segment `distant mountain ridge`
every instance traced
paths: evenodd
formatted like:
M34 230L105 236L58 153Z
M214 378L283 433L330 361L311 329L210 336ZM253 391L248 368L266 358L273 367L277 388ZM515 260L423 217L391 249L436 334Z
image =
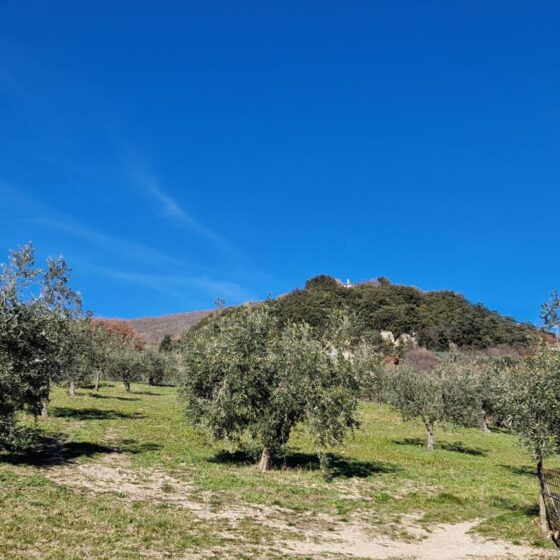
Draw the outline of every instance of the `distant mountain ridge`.
M149 343L157 344L167 335L174 337L178 337L185 331L197 324L204 318L213 312L204 310L202 311L187 312L154 317L147 317L123 320L127 323Z

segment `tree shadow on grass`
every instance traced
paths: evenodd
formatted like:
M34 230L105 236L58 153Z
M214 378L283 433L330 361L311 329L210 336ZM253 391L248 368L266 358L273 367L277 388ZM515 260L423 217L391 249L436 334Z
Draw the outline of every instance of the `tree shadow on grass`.
M328 454L326 464L325 475L328 480L339 478L366 478L375 474L394 472L400 469L395 465L345 458L335 454ZM287 451L284 456L277 459L274 464L274 468L285 469L318 471L322 468L319 458L315 454ZM240 465L255 465L259 456L259 450L239 450L234 452L223 451L218 453L210 460L214 463Z
M124 419L137 419L144 418L143 413L134 412L130 413L113 410L106 410L91 408L85 408L81 409L77 408L61 407L52 407L52 415L61 418L69 418L77 420L101 420Z
M237 450L232 452L226 451L219 451L214 457L210 459L210 462L220 464L239 465L239 466L256 464L259 455L257 450Z
M499 524L504 527L508 524L515 524L521 527L526 527L535 526L540 516L537 494L535 491L534 499L528 502L521 502L513 499L500 496L490 496L490 504L505 511L482 522L480 526L481 532L484 536L486 524L490 528ZM543 547L547 547L551 545L551 539L540 531L531 538L531 544Z
M448 443L444 442L442 443L436 443L434 446L435 449L442 449L446 451L461 453L473 456L481 456L483 457L487 455L486 451L479 448L475 448L467 446L461 442ZM400 440L394 440L392 441L398 445L405 445L426 447L426 440L419 438L405 438Z
M161 444L150 442L143 442L141 443L134 439L124 439L119 441L115 448L117 452L132 454L139 454L151 451L156 451L162 448Z
M87 384L79 385L79 389L88 390L93 390L95 389L95 385L91 383ZM99 384L99 388L109 387L110 386L102 382Z
M327 454L326 459L326 476L328 479L343 478L366 478L376 474L397 472L400 468L395 465L370 461L365 461L343 457L336 454ZM321 470L321 464L317 455L312 454L291 452L286 455L285 466L288 468L312 470Z
M25 449L15 452L0 454L0 463L25 466L32 466L40 468L47 468L71 464L81 458L118 453L127 453L136 454L159 449L161 445L153 443L139 443L135 440L123 440L116 446L110 446L89 442L64 441L63 436L46 436L36 433L33 440Z
M114 396L102 395L98 393L91 393L89 396L96 399L111 399L123 401L140 401L141 399L142 398L136 397L126 397Z
M82 457L90 457L99 454L104 454L116 452L114 448L89 442L64 442L57 437L45 436L36 436L35 441L25 449L18 452L8 453L0 455L0 461L8 464L40 467L47 468L71 463Z
M520 504L520 503L512 499L499 496L493 496L491 499L492 505L503 509L521 513L528 517L539 517L539 506L536 499L534 503L527 504L527 503Z
M536 467L520 466L515 466L502 464L501 467L509 471L513 474L521 476L535 477L537 473L536 472Z

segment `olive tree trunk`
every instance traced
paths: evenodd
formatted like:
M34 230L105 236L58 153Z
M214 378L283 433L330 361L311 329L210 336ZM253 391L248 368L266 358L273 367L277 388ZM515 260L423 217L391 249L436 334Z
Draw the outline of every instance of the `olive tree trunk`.
M427 450L429 451L433 451L434 447L434 439L433 422L427 422L426 424L427 436Z
M268 448L264 447L261 456L258 467L261 472L265 472L269 470L271 465L272 460L270 452Z
M488 416L485 412L484 414L481 423L481 430L485 433L491 433L488 423Z
M545 500L546 486L543 469L543 462L541 457L537 462L537 471L539 486L539 507L540 525L542 530L544 534L548 537L550 536L551 528L549 524L546 508Z
M130 381L126 379L122 381L124 382L123 383L125 391L128 393L132 390L131 389Z
M72 380L70 383L68 392L70 397L75 397L76 395L76 391L75 382Z
M42 395L40 399L41 407L41 411L40 415L42 419L47 419L49 415L49 406L50 384L50 380L48 377L46 384L43 388Z
M45 397L41 399L41 418L46 419L48 418L49 414L49 401L48 397Z
M96 373L95 380L94 391L97 392L99 391L100 381L100 373L98 370Z

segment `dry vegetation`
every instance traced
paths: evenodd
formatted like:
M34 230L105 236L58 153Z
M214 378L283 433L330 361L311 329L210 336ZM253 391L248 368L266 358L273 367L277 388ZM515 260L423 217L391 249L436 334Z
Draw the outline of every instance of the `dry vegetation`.
M156 317L149 317L127 320L125 321L149 343L158 343L168 334L174 337L178 337L187 330L199 323L203 318L209 315L212 311L193 311L195 312L181 313Z

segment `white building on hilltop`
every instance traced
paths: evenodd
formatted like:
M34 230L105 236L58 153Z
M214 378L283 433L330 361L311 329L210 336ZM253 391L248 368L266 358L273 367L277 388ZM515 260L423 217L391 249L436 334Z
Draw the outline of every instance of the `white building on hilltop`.
M343 283L340 279L336 279L337 283L341 286L347 288L351 288L355 286L351 283L349 278L347 278L345 283Z

